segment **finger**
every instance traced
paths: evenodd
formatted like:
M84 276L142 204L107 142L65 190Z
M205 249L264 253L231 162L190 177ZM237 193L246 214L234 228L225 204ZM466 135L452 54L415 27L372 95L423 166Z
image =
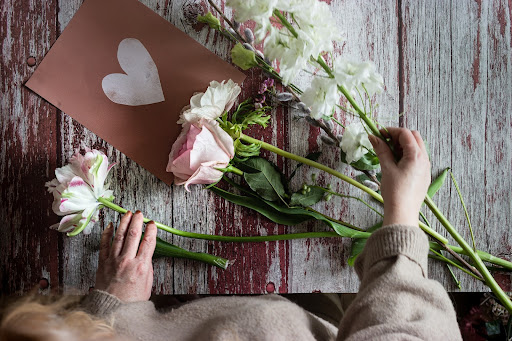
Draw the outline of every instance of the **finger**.
M386 167L392 165L394 165L394 157L391 150L383 140L373 135L369 135L369 139L378 157L381 164L381 166Z
M416 158L421 149L416 139L411 131L407 129L403 129L398 137L398 141L403 151L403 159L412 159Z
M121 250L121 255L129 258L130 259L135 258L140 241L142 232L143 218L143 214L138 210L133 216L130 223L126 236L122 251Z
M425 145L424 141L421 136L421 134L417 131L412 131L412 133L418 144L421 150L426 154L427 154L426 146Z
M151 220L146 226L144 237L140 245L137 257L144 261L151 261L156 245L157 228L155 223Z
M100 244L99 259L99 264L101 264L107 260L109 255L112 237L113 235L113 224L109 223L102 233L101 236Z
M121 221L116 231L112 245L110 251L110 257L116 257L120 254L123 247L125 236L130 222L132 218L132 214L129 210L121 219Z

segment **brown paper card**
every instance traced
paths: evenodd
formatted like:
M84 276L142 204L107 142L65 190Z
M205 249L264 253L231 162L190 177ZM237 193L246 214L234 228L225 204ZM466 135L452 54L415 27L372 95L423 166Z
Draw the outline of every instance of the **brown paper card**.
M246 76L237 70L148 8L135 0L86 0L25 85L82 124L168 184L172 184L173 176L165 171L171 146L176 139L181 128L176 122L183 107L187 105L194 92L205 91L210 81L231 79L240 84Z

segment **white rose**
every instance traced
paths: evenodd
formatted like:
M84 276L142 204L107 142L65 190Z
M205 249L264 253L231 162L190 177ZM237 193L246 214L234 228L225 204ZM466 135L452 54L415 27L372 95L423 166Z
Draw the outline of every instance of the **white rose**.
M198 122L203 118L214 120L221 116L225 112L230 110L241 91L240 87L230 79L221 83L213 80L205 93L198 93L191 97L190 102L190 106L187 106L182 113L178 121L179 125L188 122L193 124Z

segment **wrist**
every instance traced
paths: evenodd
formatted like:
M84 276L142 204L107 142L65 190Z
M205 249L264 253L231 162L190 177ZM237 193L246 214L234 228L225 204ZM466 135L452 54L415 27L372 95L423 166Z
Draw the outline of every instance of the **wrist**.
M384 213L384 217L383 224L384 226L396 224L412 226L419 226L418 221L418 214L413 214L405 212L393 212L389 213L385 211Z

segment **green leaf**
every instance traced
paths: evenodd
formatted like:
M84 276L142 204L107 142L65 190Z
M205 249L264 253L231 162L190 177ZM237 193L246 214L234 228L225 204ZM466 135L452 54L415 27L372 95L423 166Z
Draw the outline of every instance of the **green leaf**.
M308 207L313 205L317 203L323 199L325 192L321 189L317 187L309 187L310 190L304 194L301 193L301 191L292 194L290 201L290 206L297 206Z
M494 320L496 321L489 322L485 322L486 332L487 332L487 336L491 337L500 335L501 333L501 324L502 324L500 320Z
M441 188L445 181L449 172L450 168L449 167L445 169L444 169L437 178L433 181L432 182L428 189L428 193L427 191L428 196L432 198L439 190Z
M203 23L207 24L212 28L218 30L220 30L221 27L219 19L214 16L211 12L208 12L206 15L202 16L203 15L198 15L197 17L197 21Z
M246 144L242 142L238 137L234 142L234 146L236 155L241 158L247 158L257 156L260 154L261 145L259 144L252 143L250 144Z
M313 161L317 161L321 155L323 153L319 152L311 152L313 153L309 153L305 158ZM290 182L292 178L296 175L297 170L304 164L300 163L299 163L288 179L288 182Z
M190 259L200 261L224 269L226 269L229 263L227 259L215 256L210 254L194 252L183 249L167 242L157 237L155 250L153 256L153 258L169 257Z
M245 48L239 42L231 49L231 54L232 62L243 70L247 70L253 67L258 66L255 53Z
M288 225L295 225L311 219L313 218L307 215L295 214L284 215L280 211L275 209L260 198L250 195L238 195L224 190L217 187L212 187L210 190L221 197L235 204L252 209L263 215L277 224Z
M249 172L244 172L244 177L250 188L264 199L272 201L282 200L286 193L281 178L281 173L277 171L275 166L265 159L258 157L254 157L243 162L244 165L258 171L253 173Z
M359 170L371 170L376 169L378 168L380 163L378 158L374 155L369 152L368 152L360 159L356 162L352 162L350 165L355 168ZM341 157L340 158L342 162L347 163L346 158L346 153L341 150L340 148L340 153Z
M361 239L356 239L352 242L350 256L347 261L350 266L354 266L355 262L355 261L360 254L362 252L367 241L367 238L359 238ZM382 227L383 222L381 221L366 230L367 232L371 233L375 232L378 228Z
M370 234L366 232L358 231L340 224L332 221L320 214L296 207L287 207L281 206L273 202L263 199L251 194L246 195L237 195L213 186L210 190L229 201L244 207L252 209L260 213L276 223L286 225L295 225L307 221L315 219L316 220L322 221L330 227L342 237L355 238L367 238ZM242 186L229 182L239 189ZM249 193L246 189L243 193Z

